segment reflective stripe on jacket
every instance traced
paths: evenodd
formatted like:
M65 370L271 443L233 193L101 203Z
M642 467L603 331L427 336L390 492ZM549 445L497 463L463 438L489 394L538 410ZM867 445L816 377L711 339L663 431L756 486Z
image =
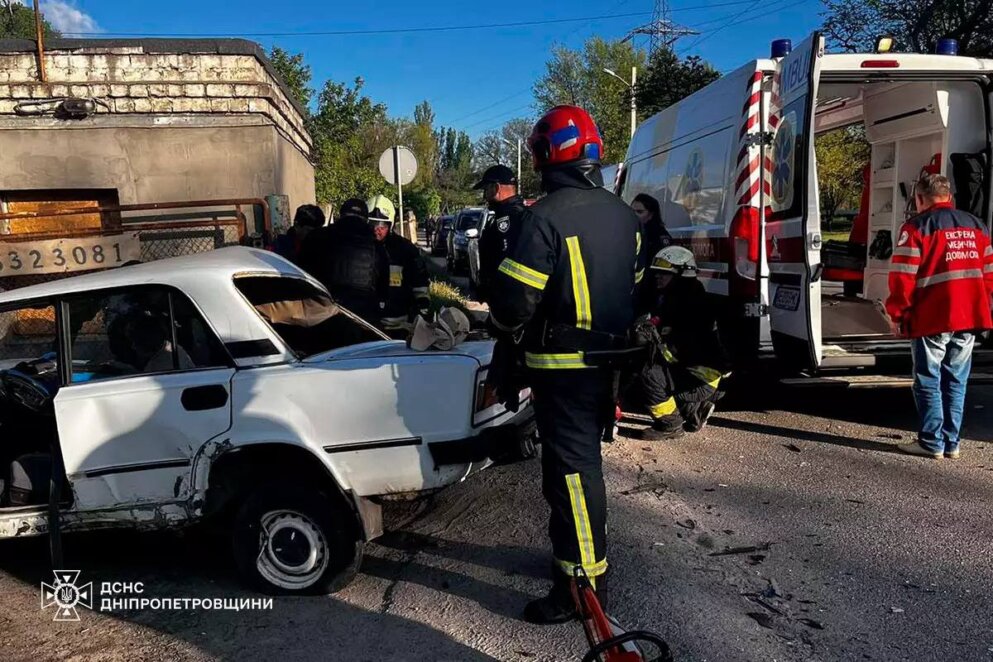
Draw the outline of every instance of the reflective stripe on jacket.
M954 209L950 203L940 203L905 223L902 227L893 253L889 278L890 295L886 302L886 311L909 337L929 336L947 332L988 329L993 328L990 305L993 292L993 251L988 230L979 219L963 211Z

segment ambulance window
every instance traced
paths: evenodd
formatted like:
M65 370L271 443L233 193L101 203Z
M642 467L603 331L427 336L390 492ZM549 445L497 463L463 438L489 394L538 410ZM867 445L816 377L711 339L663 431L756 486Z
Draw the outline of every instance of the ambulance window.
M669 155L666 184L657 196L662 208L663 223L670 229L704 225L723 224L722 210L724 203L726 172L733 131L728 128L672 149Z
M800 217L803 213L806 170L806 159L802 148L805 143L803 134L806 128L805 118L808 112L807 103L810 95L805 95L786 106L781 112L780 119L775 131L771 153L771 196L772 220L777 221Z

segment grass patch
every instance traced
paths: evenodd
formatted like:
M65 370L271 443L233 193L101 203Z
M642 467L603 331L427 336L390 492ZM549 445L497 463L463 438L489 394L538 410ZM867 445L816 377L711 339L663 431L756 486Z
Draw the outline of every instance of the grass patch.
M430 282L429 290L429 294L431 301L431 308L432 312L437 312L444 307L453 307L457 308L468 315L468 299L459 288L448 282L439 280L434 280Z

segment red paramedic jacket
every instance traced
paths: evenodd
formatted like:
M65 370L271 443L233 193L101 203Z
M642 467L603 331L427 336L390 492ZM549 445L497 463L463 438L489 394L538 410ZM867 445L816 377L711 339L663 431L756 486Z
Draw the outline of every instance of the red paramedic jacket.
M889 281L890 295L886 302L886 311L908 337L916 338L950 332L992 329L991 296L993 292L993 251L988 230L979 219L966 212L954 209L951 203L939 203L904 224L893 252Z

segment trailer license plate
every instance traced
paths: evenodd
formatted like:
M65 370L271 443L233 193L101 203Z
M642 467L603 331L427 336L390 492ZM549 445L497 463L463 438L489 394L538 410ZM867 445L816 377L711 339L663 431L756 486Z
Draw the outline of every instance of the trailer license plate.
M137 232L107 236L68 238L50 240L0 243L0 278L33 274L47 274L79 272L116 267L140 258L140 245Z
M774 307L782 310L797 311L799 307L801 292L799 288L779 286L776 292L773 303Z

